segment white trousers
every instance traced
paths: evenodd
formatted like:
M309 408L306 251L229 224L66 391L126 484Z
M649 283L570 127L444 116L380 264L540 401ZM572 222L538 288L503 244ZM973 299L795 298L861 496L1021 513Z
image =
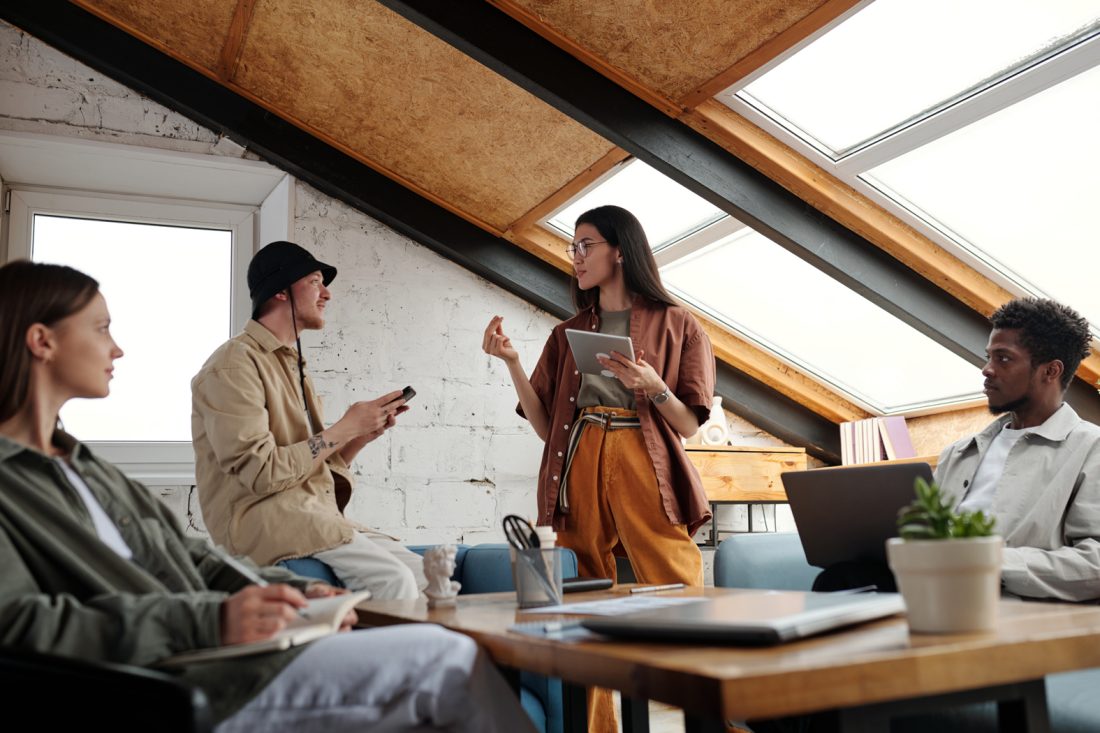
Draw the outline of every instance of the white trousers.
M535 733L533 724L498 671L469 638L427 623L343 632L314 642L236 714L219 724L216 733L240 733L260 731L267 733L341 733L345 731L380 733L446 731L457 733Z
M392 538L376 533L357 532L350 543L313 555L329 565L337 576L350 590L370 590L375 600L393 600L416 599L428 583L423 571L423 558Z

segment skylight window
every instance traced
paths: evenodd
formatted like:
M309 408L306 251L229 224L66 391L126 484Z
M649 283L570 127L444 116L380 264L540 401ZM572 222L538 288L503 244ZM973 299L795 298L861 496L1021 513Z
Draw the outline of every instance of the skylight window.
M956 403L980 397L980 370L873 303L643 163L636 160L622 166L553 215L544 225L571 238L576 217L590 208L607 204L619 204L637 215L650 238L666 286L679 298L850 398L875 413L892 414Z
M1045 293L1078 309L1095 324L1100 322L1100 291L1093 280L1100 271L1100 237L1095 215L1100 185L1100 70L1099 66L869 171L863 178L953 238L983 260L1034 292Z
M1032 0L923 0L877 0L739 91L737 96L835 158L951 104L955 100L1049 56L1053 52L1100 30L1100 5L1094 0L1060 0L1051 3Z
M657 250L676 242L726 217L725 213L664 175L638 160L633 160L616 169L612 175L602 181L550 218L547 223L552 229L566 237L572 237L576 220L585 211L602 205L613 204L628 209L639 219L648 237L652 249Z
M978 368L952 353L903 322L753 230L746 228L661 269L662 280L680 297L879 413L897 413L979 397L982 379Z

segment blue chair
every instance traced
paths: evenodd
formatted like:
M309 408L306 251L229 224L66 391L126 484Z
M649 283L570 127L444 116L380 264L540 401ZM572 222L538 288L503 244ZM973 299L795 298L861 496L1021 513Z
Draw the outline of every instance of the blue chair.
M714 568L714 586L787 590L810 590L813 580L821 570L808 565L797 533L750 533L730 536L721 543L716 554ZM1100 730L1100 708L1095 701L1100 688L1100 668L1047 676L1046 683L1048 706L1052 733L1095 733ZM929 715L915 715L897 720L891 728L892 733L905 733L934 730L944 733L962 732L971 733L992 733L996 725L996 708L992 702Z
M338 579L330 567L324 562L312 556L281 561L277 564L300 576L321 581L335 587L341 588L345 587L344 583Z
M456 569L452 578L462 584L460 594L470 594L514 591L511 569L511 562L508 544L482 544L473 546L459 544L456 556ZM522 672L520 678L521 702L538 730L548 733L563 733L563 715L562 692L560 680ZM283 561L279 564L297 574L341 586L329 566L317 559L312 557ZM579 573L576 557L572 550L563 550L563 577L574 577ZM415 545L408 548L421 555L435 545Z

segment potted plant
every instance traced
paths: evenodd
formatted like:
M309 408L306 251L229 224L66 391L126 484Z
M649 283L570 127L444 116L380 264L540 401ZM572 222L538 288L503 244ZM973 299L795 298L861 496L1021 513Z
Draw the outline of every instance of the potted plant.
M909 627L914 632L942 633L992 630L996 624L1002 561L1002 538L993 534L995 520L981 511L956 513L937 485L918 478L915 483L916 500L898 513L899 537L887 541L887 558L907 607Z

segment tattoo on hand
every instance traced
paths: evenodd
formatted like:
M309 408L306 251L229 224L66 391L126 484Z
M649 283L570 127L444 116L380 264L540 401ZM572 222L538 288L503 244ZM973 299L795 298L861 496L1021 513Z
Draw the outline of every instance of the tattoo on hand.
M324 450L335 447L338 443L334 442L326 441L320 433L309 438L307 442L313 458L317 458Z

